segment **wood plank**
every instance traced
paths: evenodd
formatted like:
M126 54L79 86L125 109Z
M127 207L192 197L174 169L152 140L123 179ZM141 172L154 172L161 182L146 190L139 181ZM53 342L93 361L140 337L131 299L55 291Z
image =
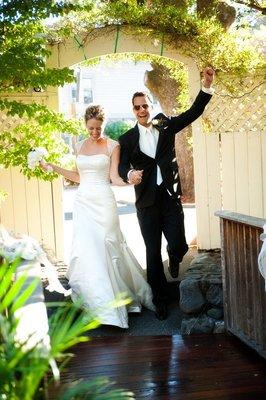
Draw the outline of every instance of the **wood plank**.
M263 195L262 174L261 141L261 135L255 132L251 132L247 134L248 144L248 182L249 180L248 189L249 203L250 209L249 214L256 217L263 217Z
M90 379L100 376L106 376L112 381L116 382L115 387L120 387L133 391L137 399L145 399L185 400L194 399L198 400L215 399L219 400L238 399L264 399L266 391L266 369L264 360L244 345L237 339L227 335L198 335L184 336L174 335L176 336L128 337L130 336L93 338L91 342L77 345L74 350L75 357L71 360L66 371L62 375L62 383L72 382L78 378ZM55 399L55 391L50 391L49 400Z
M18 167L11 168L12 186L12 192L14 216L14 229L15 233L20 234L28 234L27 212L26 197L25 182L25 178L23 174L21 174Z
M56 251L55 244L54 219L53 213L52 192L52 186L51 182L43 181L39 181L40 210L41 222L42 240L43 244L55 252Z
M7 169L1 169L0 172L0 189L6 192L7 196L4 201L0 204L0 218L1 222L8 230L13 231L14 231L15 226L14 217L14 209L12 191L12 182L11 169L9 168Z
M250 207L248 191L249 180L248 179L248 154L247 139L247 135L243 133L234 133L235 141L235 165L236 177L235 181L236 199L236 211L239 213L246 214L250 215Z
M25 183L26 205L27 210L28 230L28 234L40 242L42 238L40 210L39 187L37 179L34 178L30 179L25 178Z
M221 173L222 183L222 199L223 209L232 211L236 211L236 197L235 176L236 172L235 171L235 163L234 140L234 135L229 133L227 134L221 134L221 161L222 169Z
M264 279L259 272L258 265L258 256L261 246L259 239L263 230L262 227L265 221L259 218L251 218L253 224L248 224L248 218L244 218L245 216L234 213L229 213L230 218L226 218L227 212L219 212L221 218L222 230L222 262L224 301L224 315L226 328L266 358L266 336L264 332L266 329L266 319L264 315L266 307L266 296ZM232 214L236 214L235 221Z
M265 133L261 133L261 146L262 170L262 180L263 196L263 218L266 218L266 137Z
M263 228L263 226L266 222L266 219L259 218L244 214L237 213L225 210L221 211L219 211L215 213L215 215L220 217L220 218L228 220L233 221L251 226L257 227L259 228Z
M246 301L244 305L243 303L243 307L246 307L247 311L247 330L246 334L252 341L254 338L254 317L256 318L253 313L253 304L254 300L252 296L253 292L253 279L251 267L253 253L252 251L251 230L251 226L245 226L244 232L245 238L245 263L243 266L244 271L245 269L246 275L247 284ZM241 325L237 327L242 331L242 327ZM233 264L231 268L234 268Z
M227 272L228 260L228 237L227 233L228 225L229 221L224 219L220 219L221 235L221 264L222 270L223 296L224 316L225 328L228 329L228 324L231 325L231 316L230 312L228 296L228 292L227 288L228 288L227 282L228 276Z
M211 237L209 215L208 197L207 158L206 139L206 135L202 133L200 128L199 121L195 121L193 124L193 143L197 143L193 148L193 152L195 184L195 202L196 206L197 226L197 244L199 249L211 249L210 235Z
M219 135L213 133L209 135L206 134L207 168L207 176L208 198L209 223L210 225L210 248L220 248L220 235L219 222L214 213L222 208L221 189L220 162L220 144Z
M53 212L55 239L55 250L57 258L64 259L64 227L63 220L64 222L63 207L63 188L62 179L60 178L52 182L52 199L51 199L53 206Z

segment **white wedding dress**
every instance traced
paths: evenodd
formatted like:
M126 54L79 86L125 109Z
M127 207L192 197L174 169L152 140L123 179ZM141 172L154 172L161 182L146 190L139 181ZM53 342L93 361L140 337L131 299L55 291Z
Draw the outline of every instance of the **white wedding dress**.
M73 242L69 268L67 274L72 291L72 298L74 302L81 298L84 306L97 316L102 324L114 325L123 328L128 328L128 312L141 312L141 304L154 311L151 289L145 279L143 271L136 259L128 247L120 229L116 201L110 185L109 171L110 167L110 157L113 150L119 143L108 138L107 142L108 154L102 154L88 155L78 154L83 142L78 143L76 164L80 175L80 184L75 198L73 216ZM133 301L127 306L113 307L109 306L121 293L125 293Z

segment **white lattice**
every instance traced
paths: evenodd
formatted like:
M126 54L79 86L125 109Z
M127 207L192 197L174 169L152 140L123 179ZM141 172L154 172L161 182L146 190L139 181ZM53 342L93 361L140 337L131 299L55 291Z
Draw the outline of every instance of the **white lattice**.
M218 133L237 132L261 132L265 131L266 115L266 104L265 100L266 88L266 84L261 84L257 86L255 84L253 88L247 85L246 90L247 94L235 98L221 91L221 93L217 87L217 93L209 104L208 108L204 116L210 120L212 125L212 132Z
M9 131L15 128L21 121L20 117L16 116L9 116L5 113L4 112L0 112L0 132L7 131Z

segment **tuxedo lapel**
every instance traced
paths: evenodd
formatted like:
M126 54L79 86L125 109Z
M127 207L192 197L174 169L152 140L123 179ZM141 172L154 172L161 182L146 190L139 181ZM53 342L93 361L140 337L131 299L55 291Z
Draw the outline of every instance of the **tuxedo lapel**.
M140 152L139 141L140 134L139 131L137 124L136 124L133 129L131 141L132 149L133 153L135 151Z
M157 144L155 158L158 153L159 153L160 149L163 139L164 133L165 135L164 128L160 128L159 131L158 143Z

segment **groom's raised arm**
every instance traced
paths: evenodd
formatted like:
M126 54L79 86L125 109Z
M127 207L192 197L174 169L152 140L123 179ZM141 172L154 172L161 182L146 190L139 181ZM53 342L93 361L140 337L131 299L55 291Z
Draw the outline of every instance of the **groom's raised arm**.
M212 97L213 96L201 90L200 91L191 107L186 111L175 117L170 117L169 120L169 126L173 132L174 133L176 133L183 129L187 126L193 122L200 116L201 116L206 106Z
M171 131L175 133L178 132L196 120L203 112L206 106L210 100L214 91L215 90L211 87L214 79L215 74L213 69L207 66L203 71L203 75L202 88L196 98L192 105L188 110L176 117L172 117L169 124Z

